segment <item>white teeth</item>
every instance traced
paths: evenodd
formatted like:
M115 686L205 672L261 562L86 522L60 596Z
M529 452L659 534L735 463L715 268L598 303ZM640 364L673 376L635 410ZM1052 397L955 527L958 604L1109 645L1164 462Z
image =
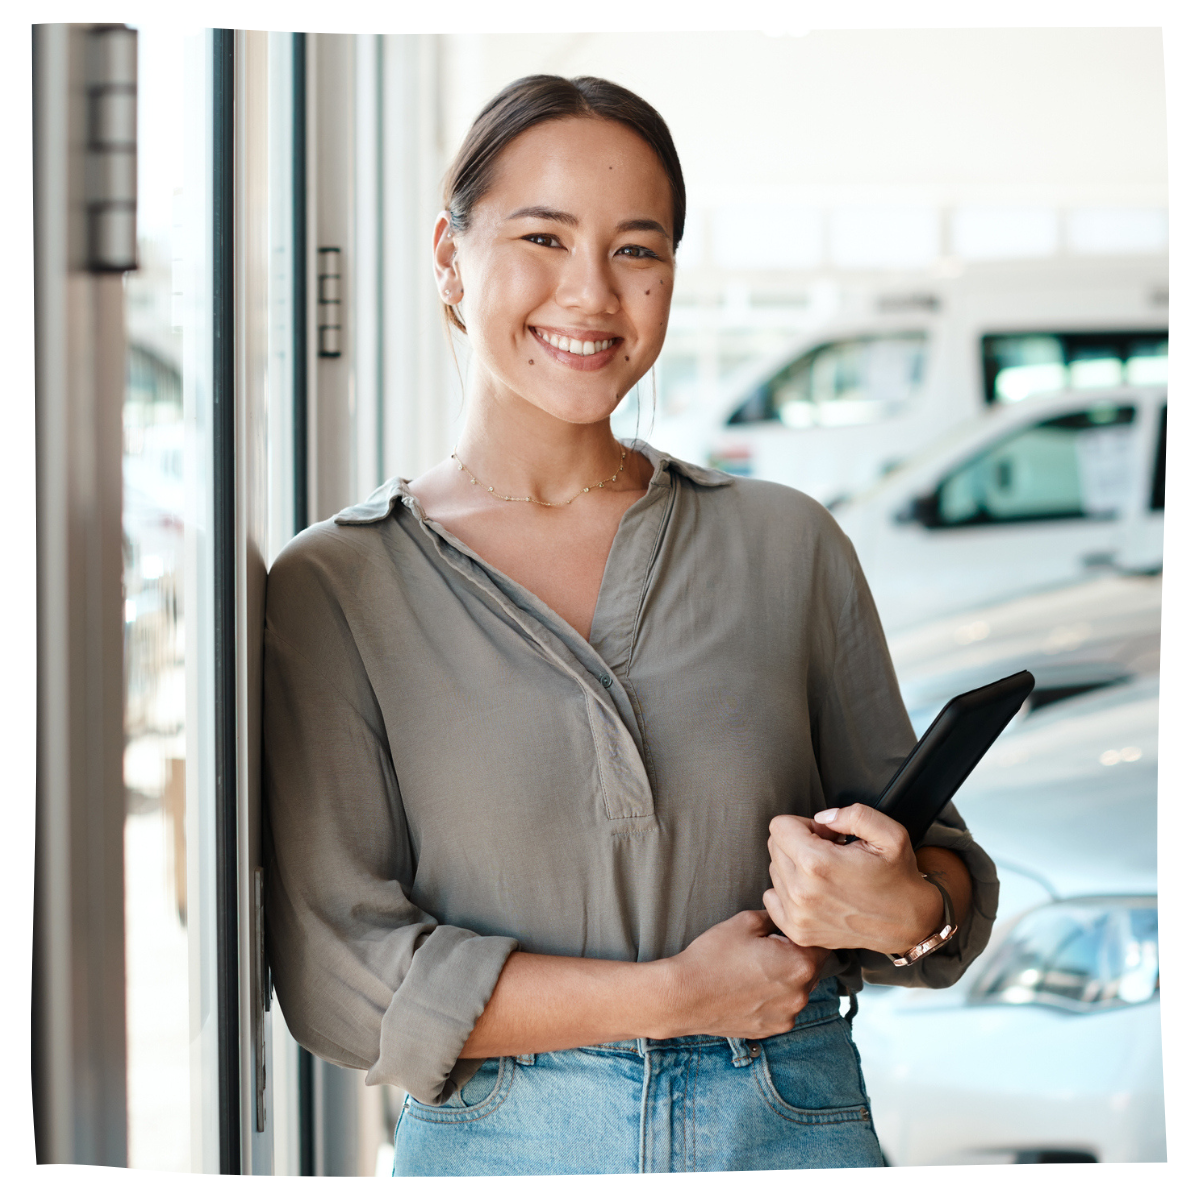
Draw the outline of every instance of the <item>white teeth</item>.
M582 341L536 330L537 336L555 348L581 356L588 356L610 348L614 343L615 339L608 339L600 341Z

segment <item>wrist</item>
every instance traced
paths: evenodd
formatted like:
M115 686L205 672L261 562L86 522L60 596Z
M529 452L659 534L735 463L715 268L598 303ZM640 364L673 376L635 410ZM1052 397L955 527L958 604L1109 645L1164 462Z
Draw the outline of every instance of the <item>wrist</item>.
M647 1023L645 1036L658 1040L686 1035L689 1031L686 1027L688 1020L693 1014L694 1007L690 993L688 972L677 956L641 964L649 983L648 991L650 1019Z
M944 911L943 893L923 875L919 881L919 885L914 891L914 900L909 921L897 933L898 940L894 948L886 952L892 954L901 954L925 939L942 926Z

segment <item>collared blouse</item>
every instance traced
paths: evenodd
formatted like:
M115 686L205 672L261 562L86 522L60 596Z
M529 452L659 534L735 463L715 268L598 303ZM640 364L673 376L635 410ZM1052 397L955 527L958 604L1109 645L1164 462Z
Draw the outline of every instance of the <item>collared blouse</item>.
M391 480L368 499L295 537L275 562L268 580L264 675L267 948L279 1002L293 1035L323 1059L368 1071L368 1083L396 1083L423 1103L443 1103L478 1065L459 1056L512 950L633 961L673 956L708 928L744 909L760 909L769 878L768 823L778 813L802 814L876 796L915 743L876 612L852 546L823 506L794 489L681 463L639 442L654 471L647 490L622 516L604 571L589 639L426 515L404 480ZM906 969L871 951L837 951L824 967L850 992L869 982L938 987L953 983L987 943L999 889L993 865L949 806L924 840L959 853L973 877L974 901L950 944Z

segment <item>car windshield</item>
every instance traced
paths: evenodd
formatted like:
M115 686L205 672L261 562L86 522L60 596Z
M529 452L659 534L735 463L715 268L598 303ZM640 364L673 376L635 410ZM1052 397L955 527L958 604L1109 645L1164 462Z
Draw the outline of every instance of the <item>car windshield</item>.
M1166 330L1123 332L1034 332L984 336L981 341L985 398L987 403L1016 403L1034 394L1070 389L1074 390L1165 383L1167 375L1168 336Z
M727 421L730 425L773 421L794 428L868 423L900 412L923 378L927 336L919 331L845 339L819 345L791 362L753 390Z

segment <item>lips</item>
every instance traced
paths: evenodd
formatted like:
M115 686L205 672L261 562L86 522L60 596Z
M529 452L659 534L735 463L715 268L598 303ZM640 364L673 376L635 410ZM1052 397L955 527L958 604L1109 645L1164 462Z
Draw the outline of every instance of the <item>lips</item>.
M589 357L594 354L609 349L618 339L614 336L604 336L600 334L591 334L586 337L576 338L550 331L534 328L535 334L542 340L555 348L578 356Z
M542 349L559 362L579 370L598 370L612 361L623 339L607 331L569 330L552 330L530 326L531 331Z

